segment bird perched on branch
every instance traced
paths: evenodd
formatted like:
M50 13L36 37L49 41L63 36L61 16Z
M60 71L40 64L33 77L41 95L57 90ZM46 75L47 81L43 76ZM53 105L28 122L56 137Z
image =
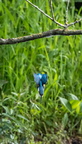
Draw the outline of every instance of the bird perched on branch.
M40 96L42 96L44 93L44 85L46 84L47 80L47 74L41 74L40 73L32 75L34 76L34 81L36 82Z

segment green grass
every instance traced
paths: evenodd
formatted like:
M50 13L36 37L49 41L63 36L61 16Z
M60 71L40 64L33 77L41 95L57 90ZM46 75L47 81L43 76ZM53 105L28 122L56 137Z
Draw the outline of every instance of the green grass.
M45 38L27 42L13 45L1 45L0 48L0 122L0 143L5 144L9 143L13 143L17 144L20 143L25 144L23 143L31 144L35 143L39 144L46 143L52 143L61 144L66 143L66 140L75 135L82 135L82 99L81 101L82 93L82 67L81 69L82 61L82 36L54 36L56 37ZM4 0L4 2L0 1L0 37L4 38L8 38L20 36L28 35L41 32L56 28L60 28L57 26L38 11L23 0L15 2L15 0L9 1ZM41 101L33 77L33 73L39 73L46 72L48 75L48 83L46 84L44 96ZM58 21L64 23L65 9L65 4L57 2L53 4L55 17ZM39 0L32 2L37 5L46 12L51 15L48 1ZM70 8L69 15L69 22L73 22L78 16L78 14L73 12L75 10ZM70 29L82 29L81 23L74 26L70 27ZM80 17L81 13L81 8L78 12Z

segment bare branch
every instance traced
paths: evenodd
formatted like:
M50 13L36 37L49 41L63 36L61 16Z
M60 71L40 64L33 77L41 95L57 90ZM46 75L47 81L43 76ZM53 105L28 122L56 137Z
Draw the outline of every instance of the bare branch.
M15 38L5 39L0 38L0 45L10 44L14 44L24 42L33 40L42 38L47 37L58 35L63 35L67 36L74 35L82 35L82 30L74 30L76 31L70 30L66 30L58 29L54 29L52 30L51 30L41 33L31 35L27 36L19 37Z
M30 2L29 0L25 0L34 7L39 10L40 12L43 13L43 14L55 23L58 25L64 28L67 28L69 27L76 24L76 23L79 23L80 21L82 21L82 19L78 20L69 24L67 24L67 17L66 17L66 24L64 25L58 22L54 19L51 17L42 10L36 6L39 7ZM68 10L69 2L67 6L67 10L66 13L67 13ZM67 14L66 15L67 15Z
M65 29L68 28L68 27L80 22L81 20L82 22L82 19L78 20L76 20L76 21L69 24L63 25L59 23L55 20L53 20L53 18L48 15L43 11L37 7L37 6L33 4L28 0L26 0L27 2L31 4L31 5L37 9L47 17L53 21L60 26L66 28L64 29L55 29L51 30L41 33L30 35L21 37L13 38L6 39L0 38L0 45L10 44L14 44L24 42L33 40L42 38L46 37L44 38L57 35L63 35L67 36L74 35L82 35L82 30L69 30ZM52 3L52 0L51 1Z
M80 23L78 22L82 21L82 19L78 20L76 20L76 21L66 25L68 26L66 27L69 27L76 24L76 23Z
M54 14L53 9L52 0L50 0L50 7L52 15L53 21L54 19Z
M69 4L70 0L67 1L66 13L66 22L65 22L67 25L68 21L68 12Z
M27 2L37 9L47 17L55 23L60 26L64 28L68 27L67 26L62 24L58 22L47 14L42 10L39 8L37 8L39 7L35 5L28 0L26 0Z

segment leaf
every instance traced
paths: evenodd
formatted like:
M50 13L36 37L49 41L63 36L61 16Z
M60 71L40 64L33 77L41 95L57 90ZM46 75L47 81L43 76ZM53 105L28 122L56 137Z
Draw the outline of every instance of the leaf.
M72 108L71 105L67 99L60 97L60 99L61 103L65 106L68 111L72 112Z
M19 114L18 116L17 114L18 117L23 119L27 121L29 120L23 116Z
M42 111L35 109L31 108L33 109L31 109L31 114L33 115L37 115Z
M16 96L18 96L20 94L13 92L10 93Z
M70 99L75 100L79 100L78 97L71 93L69 93L70 97Z
M72 108L74 109L80 106L80 101L78 100L72 100L71 102L70 100Z
M68 115L69 114L65 113L63 118L62 119L62 124L63 128L65 128L68 122Z
M2 88L5 83L6 85L7 81L3 80L0 80L0 88Z
M81 100L80 107L80 111L82 114L82 102Z
M82 134L82 121L81 119L79 130L79 134Z

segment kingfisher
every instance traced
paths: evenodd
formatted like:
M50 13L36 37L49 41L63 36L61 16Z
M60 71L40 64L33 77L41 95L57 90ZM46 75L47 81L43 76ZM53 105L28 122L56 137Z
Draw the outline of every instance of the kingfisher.
M36 83L40 96L42 96L44 93L44 86L47 82L47 74L43 74L37 73L39 74L33 74L34 78L34 80Z

